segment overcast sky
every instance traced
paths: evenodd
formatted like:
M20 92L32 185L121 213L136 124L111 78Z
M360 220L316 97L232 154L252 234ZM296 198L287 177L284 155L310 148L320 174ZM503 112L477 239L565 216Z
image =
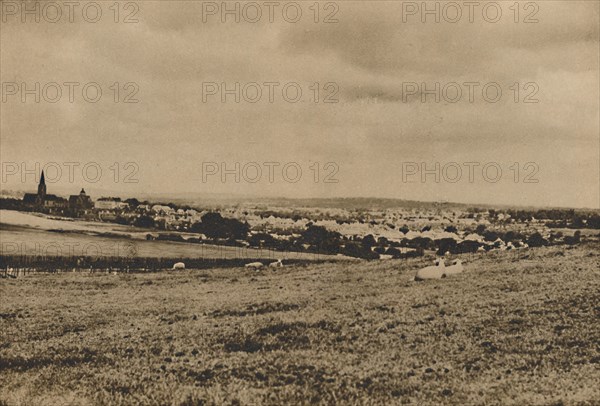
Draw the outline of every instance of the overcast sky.
M436 24L432 15L423 24L420 13L400 2L378 1L321 3L316 24L313 2L298 2L303 16L294 24L295 8L275 8L271 24L265 3L259 1L263 14L259 23L228 20L223 24L220 14L203 14L203 1L139 1L134 24L121 21L135 9L121 7L117 24L111 2L100 2L103 15L96 24L84 21L81 6L74 11L74 22L68 22L67 7L61 3L63 15L58 23L52 23L56 10L46 8L39 23L20 21L20 12L4 4L0 31L2 88L0 153L3 164L3 188L35 190L35 180L29 175L24 184L10 163L57 163L64 168L60 181L47 189L88 187L132 195L139 193L224 193L295 197L361 196L545 206L600 207L599 3L594 1L538 1L538 9L520 7L517 24L511 2L498 2L503 16L494 24L495 8L476 7L470 23L467 6L461 1L463 16L454 24L455 10L447 8ZM219 93L202 97L207 82L226 83L228 88L253 82L260 84L263 95L255 104L228 94L224 104ZM22 103L21 85L24 81L30 89L50 83L80 82L70 104L67 86L61 85L63 95L57 103L47 101L55 96L52 86L37 104L32 94ZM213 166L204 163L224 163L232 170L239 161L242 177L238 184L230 174L223 183L219 173L202 177ZM436 183L433 174L421 179L420 173L402 178L415 167L409 162L424 163L431 169L440 162L440 183ZM83 83L98 82L103 96L96 104L82 98ZM293 104L282 97L283 84L296 82L303 92L300 100ZM281 168L292 161L303 170L298 183L284 180ZM494 82L503 92L496 103L483 99L482 86ZM503 170L496 184L483 178L482 167L494 162ZM411 83L431 89L447 86L446 98L436 104L435 95L423 95ZM85 180L80 169L89 162L97 162L104 172L96 184L92 168ZM122 88L127 81L137 84L136 104L122 101L136 87ZM133 161L139 169L133 177L139 183L123 183ZM70 185L66 162L80 162ZM265 82L279 82L271 104ZM471 104L465 82L478 82ZM256 162L262 167L262 177L255 184L256 170L248 162ZM119 104L114 102L113 82L120 82ZM269 168L263 162L275 162L273 183L269 182ZM487 166L488 178L496 178L495 164ZM477 162L470 183L468 162ZM294 166L287 165L289 179L296 177ZM462 178L455 182L456 166L462 167ZM496 97L495 87L488 87L488 99ZM314 101L316 82L319 86L319 103ZM256 10L247 8L246 17L253 18ZM247 98L254 97L255 88L247 88ZM122 169L118 174L111 167L116 161ZM459 84L463 96L457 96L454 84ZM328 15L339 22L322 22ZM289 88L288 97L295 97L294 87ZM336 103L323 103L325 96Z

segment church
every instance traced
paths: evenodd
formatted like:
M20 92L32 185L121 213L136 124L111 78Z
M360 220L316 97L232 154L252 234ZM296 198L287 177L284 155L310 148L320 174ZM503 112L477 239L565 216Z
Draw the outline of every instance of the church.
M43 171L42 171L38 187L37 194L31 193L26 193L23 198L23 203L27 206L36 209L44 209L50 212L64 211L68 209L74 214L89 213L94 206L94 204L90 197L87 195L84 189L77 195L71 195L68 200L52 194L47 194L47 188L45 182L45 176Z
M64 209L68 208L68 204L67 200L58 196L51 194L47 194L47 188L46 188L44 172L42 170L40 181L38 185L38 190L37 194L30 193L26 193L24 196L23 201L25 205L35 208L45 208L50 210L55 209Z

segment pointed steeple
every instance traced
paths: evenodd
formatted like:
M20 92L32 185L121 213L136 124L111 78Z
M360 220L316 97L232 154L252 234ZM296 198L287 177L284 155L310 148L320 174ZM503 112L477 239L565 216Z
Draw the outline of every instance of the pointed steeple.
M44 172L42 171L39 184L38 187L38 196L42 201L45 199L46 193L46 188Z

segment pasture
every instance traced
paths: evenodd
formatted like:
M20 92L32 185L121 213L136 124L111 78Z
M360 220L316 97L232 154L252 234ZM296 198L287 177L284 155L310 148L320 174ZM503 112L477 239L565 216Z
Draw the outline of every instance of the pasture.
M2 236L0 243L0 255L77 257L82 256L115 257L146 257L179 259L186 258L227 259L280 258L294 260L335 260L339 257L317 253L295 252L219 245L164 241L129 238L107 237L95 234L85 234L80 231L63 231L59 232L46 230L25 226L1 224L0 229Z
M148 274L90 274L82 272L29 275L19 279L0 279L0 405L110 405L293 404L550 405L598 405L600 401L600 257L596 246L585 245L574 248L552 247L529 250L518 259L506 251L465 258L465 273L438 280L411 282L417 268L433 263L431 257L396 261L347 262L301 265L258 271L242 268L172 271Z

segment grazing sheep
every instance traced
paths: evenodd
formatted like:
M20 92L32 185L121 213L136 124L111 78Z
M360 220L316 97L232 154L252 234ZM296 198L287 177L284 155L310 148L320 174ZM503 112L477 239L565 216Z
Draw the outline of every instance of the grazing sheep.
M269 264L269 267L272 268L283 267L283 264L281 259L279 259L275 262L273 262Z
M445 268L444 272L446 276L454 274L462 273L464 270L464 268L460 259L456 259L451 266Z
M172 269L185 269L185 264L183 262L179 262L174 264Z
M264 266L263 263L259 262L253 262L251 263L245 264L245 267L248 268L252 268L256 270L257 270L263 267Z
M440 279L446 276L444 271L445 269L445 265L444 260L440 258L435 260L435 266L431 266L423 268L417 271L414 280L417 281L421 281L427 279Z

